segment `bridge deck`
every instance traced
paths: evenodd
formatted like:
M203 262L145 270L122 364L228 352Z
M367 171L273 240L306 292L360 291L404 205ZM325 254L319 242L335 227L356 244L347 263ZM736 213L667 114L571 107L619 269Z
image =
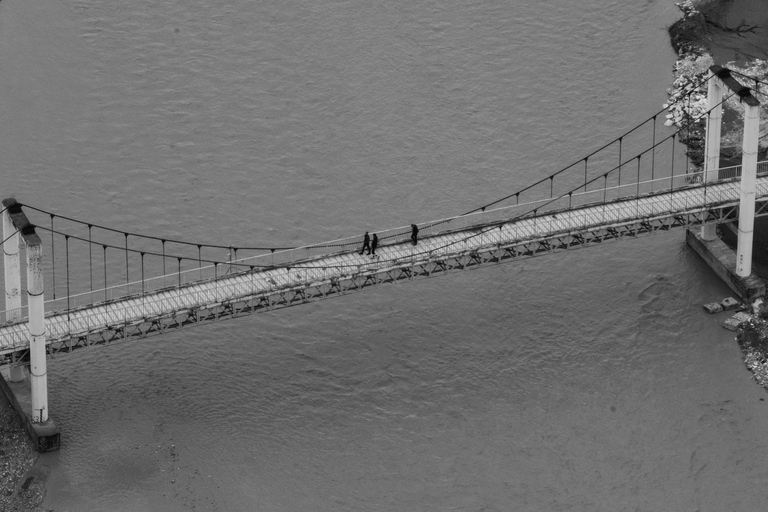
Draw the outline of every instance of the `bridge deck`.
M106 341L126 335L126 327L139 326L163 328L163 319L171 319L179 325L213 319L236 303L253 310L304 302L385 281L387 273L398 272L390 281L413 275L429 275L431 269L440 269L449 258L477 259L478 263L498 262L504 249L569 237L565 246L578 245L580 235L596 229L605 230L726 207L738 205L740 182L731 180L703 186L694 186L670 192L608 203L558 211L536 216L474 226L458 231L441 233L424 238L415 246L408 240L378 247L376 257L360 255L355 251L342 252L295 262L290 265L224 275L217 278L63 312L48 313L47 320L47 343L71 344L73 338L89 341L95 333L107 333ZM0 355L24 350L28 345L26 322L0 326ZM768 197L768 177L759 177L757 199ZM479 252L492 255L481 260L476 257ZM196 310L205 310L208 315L204 317L197 315Z

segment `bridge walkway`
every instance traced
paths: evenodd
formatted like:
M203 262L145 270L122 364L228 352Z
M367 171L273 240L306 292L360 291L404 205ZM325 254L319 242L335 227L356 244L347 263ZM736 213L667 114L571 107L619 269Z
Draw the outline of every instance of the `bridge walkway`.
M217 274L211 278L61 311L48 312L46 322L49 353L111 342L129 337L144 336L183 326L298 304L347 293L383 283L474 267L490 263L647 233L676 226L734 219L739 199L739 180L728 180L704 186L700 184L662 193L653 193L642 197L571 208L557 208L544 212L545 207L539 206L537 213L520 218L489 220L520 212L520 208L502 209L481 215L463 220L471 225L421 238L415 247L408 238L379 246L375 257L357 254L359 249L303 259L277 266L260 266L257 259L236 261L232 264L255 264L250 271L239 270L246 267L224 264L216 267ZM0 326L0 355L23 351L28 345L26 322ZM757 202L768 198L768 177L758 177ZM763 214L764 205L756 210L758 215Z

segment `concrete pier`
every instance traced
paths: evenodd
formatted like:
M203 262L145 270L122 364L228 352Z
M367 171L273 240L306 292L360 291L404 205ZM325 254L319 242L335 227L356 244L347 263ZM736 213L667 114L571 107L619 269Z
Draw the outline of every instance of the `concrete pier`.
M23 420L26 429L39 453L58 450L60 446L60 432L54 421L49 417L45 422L32 422L32 408L31 385L29 378L25 370L23 380L16 382L10 382L10 368L0 368L0 390L5 396Z
M757 156L760 121L760 103L751 93L750 88L743 85L732 76L729 69L714 65L709 68L708 89L708 113L705 147L704 178L705 183L718 178L712 174L719 165L720 143L722 116L722 92L727 89L738 95L744 111L743 139L737 245L735 254L716 234L716 227L714 222L704 224L699 235L687 230L687 242L705 261L726 284L744 300L750 302L765 295L765 284L752 270L754 229L756 205Z
M742 276L737 273L737 260L736 253L719 238L712 240L704 240L699 234L687 229L686 240L689 246L694 249L718 276L737 294L747 303L765 295L766 287L762 280L755 274L751 273L747 276Z

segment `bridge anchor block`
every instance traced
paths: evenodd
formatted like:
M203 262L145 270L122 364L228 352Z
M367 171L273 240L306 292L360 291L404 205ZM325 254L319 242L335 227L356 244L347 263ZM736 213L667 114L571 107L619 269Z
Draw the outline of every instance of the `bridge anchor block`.
M0 370L0 390L22 419L25 427L37 451L41 453L59 450L60 446L60 431L52 418L48 417L46 421L40 422L33 422L30 380L25 371L24 379L19 382L10 382L9 377L9 368L5 367Z
M746 302L752 302L757 298L765 296L766 286L756 274L752 273L745 277L737 274L737 266L736 253L719 238L710 241L702 239L701 235L687 229L686 240L689 246L696 251L715 273L722 279L725 284Z

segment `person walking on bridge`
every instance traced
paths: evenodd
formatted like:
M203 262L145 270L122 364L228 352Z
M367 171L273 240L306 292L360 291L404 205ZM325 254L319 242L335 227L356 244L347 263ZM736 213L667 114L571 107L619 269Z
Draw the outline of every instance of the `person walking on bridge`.
M371 254L370 242L370 238L368 233L366 230L363 241L363 246L360 252L358 253L361 255L367 250L367 254Z
M374 234L371 246L371 250L370 254L372 255L372 258L375 257L375 251L378 245L378 238L376 234Z
M411 224L412 232L411 237L413 245L417 245L417 238L419 230L416 224Z

